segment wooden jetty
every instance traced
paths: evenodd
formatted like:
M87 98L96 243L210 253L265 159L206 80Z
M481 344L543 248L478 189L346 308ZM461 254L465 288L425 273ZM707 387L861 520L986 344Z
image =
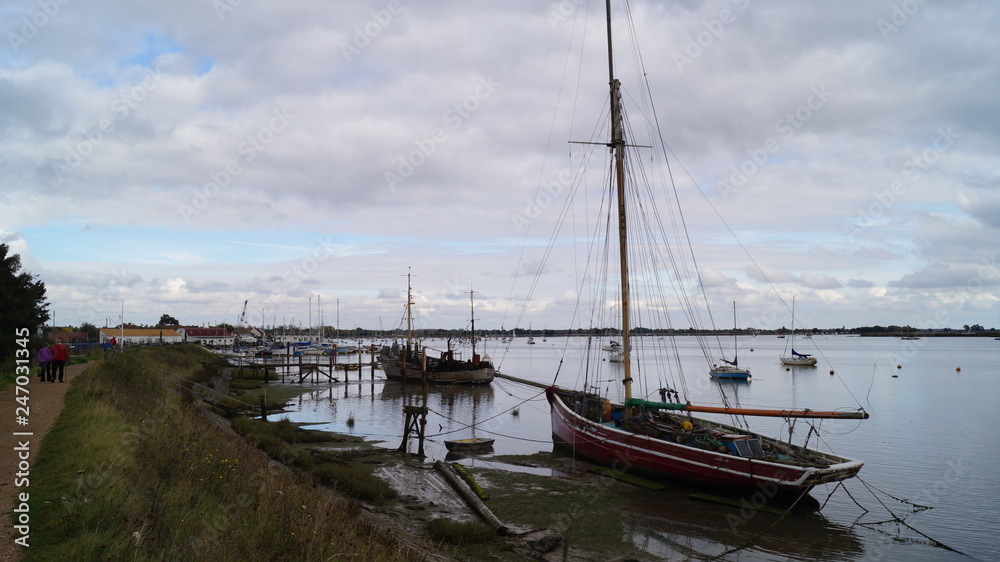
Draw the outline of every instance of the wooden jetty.
M374 381L374 371L379 365L373 350L366 362L363 352L350 357L351 361L343 361L344 356L331 355L327 356L309 356L286 354L280 354L262 357L227 357L228 361L233 364L233 378L262 380L266 383L272 380L279 380L283 383L290 382L305 383L340 382L342 376L345 381L350 379L349 373L357 371L359 381L363 380L364 368L368 367L368 373Z

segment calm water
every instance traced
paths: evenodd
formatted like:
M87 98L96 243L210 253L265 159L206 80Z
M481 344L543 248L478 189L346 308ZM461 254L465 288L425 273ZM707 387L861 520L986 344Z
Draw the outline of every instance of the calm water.
M692 403L721 404L720 389L733 404L749 407L865 408L872 416L868 421L827 420L818 425L822 449L866 461L859 477L848 482L845 489L816 488L811 496L826 504L819 513L788 518L772 526L777 517L762 513L743 518L739 509L690 500L684 490L634 493L624 537L656 558L699 559L719 555L767 529L767 533L752 547L726 557L743 560L923 560L1000 559L994 528L1000 517L1000 450L997 446L1000 424L994 403L1000 394L1000 342L989 338L925 338L917 341L824 335L796 341L796 349L819 356L818 367L787 370L777 360L786 342L771 335L740 339L740 363L752 369L752 383L713 383L706 373L704 358L694 338L677 338L677 356L658 358L664 372L683 366ZM548 406L540 389L499 379L486 388L433 388L430 394L426 452L430 460L445 458L443 440L477 435L495 437L495 454L526 454L551 450ZM385 382L377 370L374 382L366 368L359 382L355 371L348 382L316 385L293 404L290 420L317 424L320 429L365 436L393 449L401 442L404 395L400 384ZM547 383L559 372L558 385L580 387L576 378L585 357L585 338L537 338L537 344L486 342L487 349L504 374ZM750 428L769 435L787 437L789 426L781 419L754 418ZM607 364L597 386L618 390L619 365ZM795 443L801 443L809 427L801 420L795 427ZM514 469L508 465L491 462L487 455L474 463ZM637 353L656 354L640 340L635 345ZM640 386L636 392L657 400L659 395ZM931 508L918 510L901 499ZM907 526L893 522L893 514L904 520ZM955 550L934 546L932 540Z

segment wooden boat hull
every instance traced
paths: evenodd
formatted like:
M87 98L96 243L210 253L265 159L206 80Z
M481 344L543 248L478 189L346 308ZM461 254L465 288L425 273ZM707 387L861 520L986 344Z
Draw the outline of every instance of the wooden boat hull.
M440 370L428 370L427 379L430 384L458 385L483 385L491 383L496 372L494 368L486 363L477 367ZM408 366L404 378L401 358L391 356L386 352L382 352L380 356L382 368L388 380L404 382L422 382L424 376L416 366Z
M484 438L467 438L469 439L449 440L445 440L445 445L448 451L459 453L469 453L473 454L489 452L493 450L494 439Z
M785 462L764 460L704 449L620 429L610 422L598 423L576 414L557 387L549 387L545 392L550 405L553 438L557 443L570 447L578 454L596 463L615 468L734 489L774 490L774 494L804 492L820 484L853 478L863 466L863 462L809 450L807 451L824 459L823 465L801 466ZM724 432L768 440L763 437L720 424L702 421L700 422Z

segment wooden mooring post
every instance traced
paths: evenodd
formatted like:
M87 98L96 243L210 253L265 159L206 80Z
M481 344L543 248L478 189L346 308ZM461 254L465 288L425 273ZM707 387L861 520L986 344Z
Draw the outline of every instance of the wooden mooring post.
M409 437L412 432L416 434L418 439L418 450L417 454L421 457L425 457L424 452L424 443L426 420L428 408L424 406L404 406L405 420L404 425L403 440L396 452L406 452Z
M370 361L371 371L370 369L371 391L372 399L374 402L375 376L375 366L376 368L375 350L374 343L371 348Z

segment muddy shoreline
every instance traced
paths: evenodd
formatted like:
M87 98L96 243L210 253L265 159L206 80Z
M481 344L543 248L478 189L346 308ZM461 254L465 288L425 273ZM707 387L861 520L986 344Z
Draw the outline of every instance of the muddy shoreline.
M621 516L606 509L614 504L624 504L623 494L630 486L586 472L591 465L549 453L539 453L531 456L483 457L497 464L540 472L551 471L552 476L480 466L465 466L468 471L490 497L482 503L510 530L488 544L455 546L435 545L454 558L469 560L629 560L645 558L644 553L621 540ZM366 442L362 445L332 446L323 443L319 448L326 454L341 455L371 467L372 473L382 479L398 493L398 499L385 505L364 504L365 513L381 525L421 541L427 541L427 525L433 519L441 517L464 522L483 521L435 468L432 461L421 459L412 454L395 452ZM592 524L583 522L592 518L600 518L603 532L595 532ZM582 541L569 535L585 528L588 536Z
M396 491L398 498L383 505L362 502L362 513L384 528L397 534L403 543L434 556L433 552L440 552L452 560L536 560L583 561L599 559L615 561L647 558L642 551L622 541L621 515L592 507L624 503L622 494L631 486L587 472L592 465L551 452L541 452L531 455L494 455L470 456L462 464L491 497L484 503L510 530L489 543L457 546L429 543L427 524L438 517L463 522L482 520L435 468L433 459L422 459L411 453L401 453L386 447L387 443L326 431L330 440L302 446L326 458L365 467ZM309 391L280 384L245 392L243 399L256 400L266 391L270 401L276 398L292 400L298 393ZM283 417L282 411L268 411L268 419L275 421ZM215 380L217 390L229 391L227 381ZM297 424L307 430L310 424Z

